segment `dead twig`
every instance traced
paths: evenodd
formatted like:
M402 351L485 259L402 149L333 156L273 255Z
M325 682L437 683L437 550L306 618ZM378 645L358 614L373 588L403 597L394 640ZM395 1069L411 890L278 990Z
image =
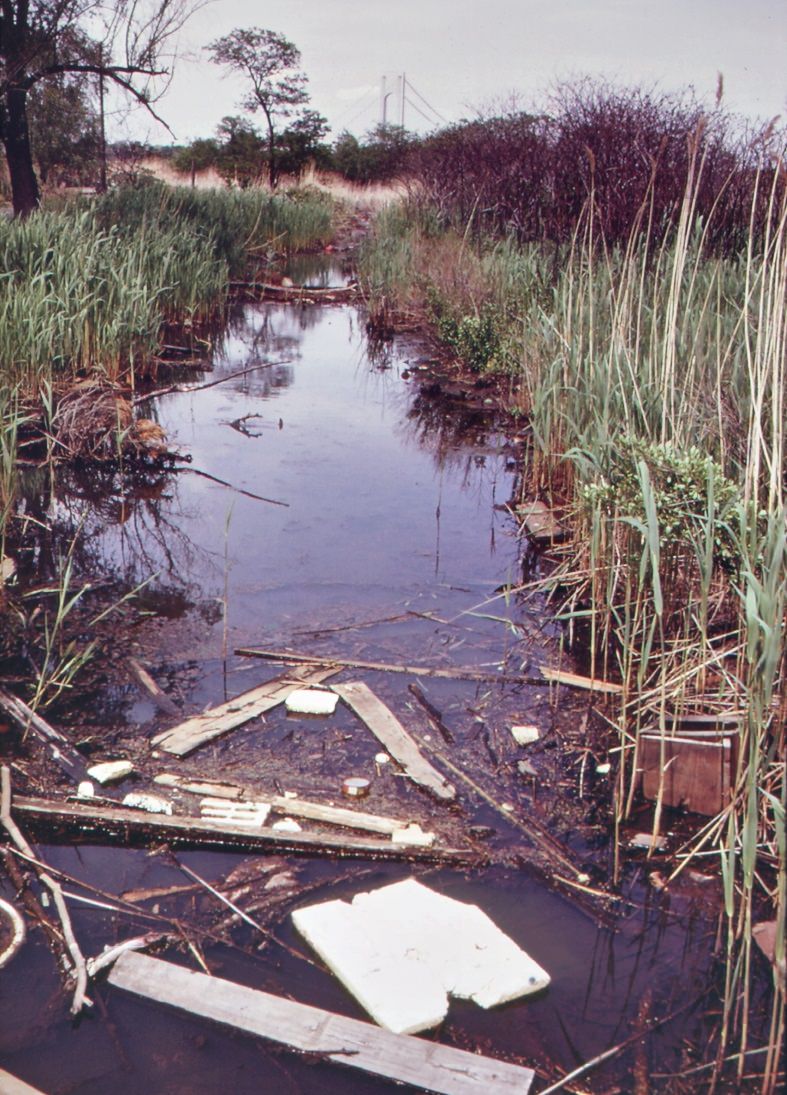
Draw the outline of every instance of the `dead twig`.
M187 394L201 391L249 374L253 372L287 363L286 361L272 361L250 366L245 368L198 385L190 385L184 386L177 384L145 393L136 397L132 401L132 407L136 406L163 395L176 393Z
M173 469L173 471L180 472L189 472L203 478L225 487L235 492L255 500L270 504L289 508L289 503L259 495L246 489L242 488L202 470L186 466L185 467Z
M455 738L443 721L441 712L428 700L424 692L416 682L412 682L407 686L410 692L421 705L427 714L431 723L439 732L447 744L454 744Z
M619 1053L633 1043L676 1018L694 1006L704 994L693 1000L663 1018L649 1021L645 1030L640 1027L632 1034L622 1041L593 1058L587 1061L566 1075L560 1080L541 1091L538 1095L550 1095L565 1088L571 1082Z
M37 868L39 879L51 892L61 924L66 945L73 963L73 970L76 982L71 1009L71 1014L78 1014L86 1004L90 1003L86 995L88 977L85 959L74 934L70 917L60 884L53 879L48 871ZM17 847L32 859L32 849L11 816L11 793L10 770L5 764L0 772L0 821Z

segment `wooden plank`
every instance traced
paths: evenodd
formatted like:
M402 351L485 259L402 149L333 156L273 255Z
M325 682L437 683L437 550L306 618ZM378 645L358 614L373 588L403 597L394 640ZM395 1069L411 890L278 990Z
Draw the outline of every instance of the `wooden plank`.
M477 854L454 848L424 848L397 844L384 840L361 840L335 834L287 833L267 828L256 830L194 817L181 817L147 813L129 808L103 808L86 804L16 797L13 810L22 819L40 826L46 824L50 840L52 825L61 825L72 831L90 833L93 840L97 835L118 836L125 841L135 838L142 842L159 843L166 841L192 847L228 847L255 850L265 849L281 852L422 861L433 862L477 861Z
M39 1089L33 1087L4 1070L0 1067L0 1095L43 1095Z
M258 686L225 703L194 716L155 736L152 740L153 745L171 754L183 756L221 735L265 713L284 701L295 688L310 684L316 684L339 672L335 665L317 669L300 668Z
M347 808L337 807L282 795L269 795L238 785L212 783L207 781L192 780L178 775L163 773L153 778L155 782L161 785L173 787L189 793L236 800L246 799L270 805L274 812L360 830L376 832L388 835L407 826L408 820L367 813Z
M66 737L47 722L20 699L0 687L0 706L23 731L32 733L43 746L55 764L76 783L89 778L86 770L87 762Z
M575 688L612 694L620 694L623 690L622 685L580 675L550 667L541 667L541 674L545 680Z
M387 750L402 767L411 779L445 801L455 799L455 788L422 755L418 746L393 713L364 682L352 682L333 686L333 689L358 716Z
M340 666L346 668L363 669L445 679L527 684L539 685L543 683L540 679L515 675L493 674L469 668L434 668L401 664L376 662L334 657L321 657L286 651L276 651L253 648L238 648L233 652L238 656L260 658L284 664L298 664L314 666Z
M733 738L729 735L723 735L714 740L674 737L664 737L663 804L672 807L680 807L705 816L715 816L730 802L733 774ZM658 735L643 734L640 739L640 767L642 774L642 794L648 799L656 801L662 781L662 740Z
M284 1045L301 1052L322 1056L337 1063L443 1095L507 1095L527 1095L534 1075L532 1070L411 1036L394 1034L367 1023L191 970L143 954L128 952L119 958L108 977L111 984L151 1000L166 1004Z

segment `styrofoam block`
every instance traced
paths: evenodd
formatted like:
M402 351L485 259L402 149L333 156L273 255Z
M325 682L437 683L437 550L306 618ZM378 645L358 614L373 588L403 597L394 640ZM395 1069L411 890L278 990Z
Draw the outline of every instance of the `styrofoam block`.
M133 763L127 760L117 760L97 763L87 769L88 775L102 785L109 782L122 779L129 775L133 770Z
M537 991L549 984L549 975L494 924L487 914L476 906L439 894L413 879L406 880L356 897L352 903L381 923L385 921L401 925L401 930L428 959L430 967L438 974L446 992L456 997L472 999L485 1009Z
M405 827L399 828L393 831L391 838L393 844L406 845L425 847L430 847L434 844L435 838L434 832L422 830L421 826L416 823L411 823Z
M122 805L133 808L142 810L153 813L160 813L168 815L172 815L173 811L172 805L169 801L154 795L143 792L130 792L122 799Z
M535 992L549 985L549 975L493 923L478 907L436 893L412 878L368 893L357 894L351 904L335 901L298 910L292 915L296 926L340 980L379 1024L399 1033L413 1033L439 1024L448 1009L447 995L470 999L486 1008Z
M388 937L359 914L351 904L337 900L293 911L292 918L297 929L359 1003L378 1024L396 1033L411 1034L439 1025L447 1013L448 1001L442 985L418 955L404 951L396 933Z
M290 692L285 701L286 711L293 713L319 715L330 715L334 713L339 698L337 694L328 690L312 688L299 688Z
M529 725L511 725L511 733L516 743L522 746L534 743L539 740L540 734L537 726Z

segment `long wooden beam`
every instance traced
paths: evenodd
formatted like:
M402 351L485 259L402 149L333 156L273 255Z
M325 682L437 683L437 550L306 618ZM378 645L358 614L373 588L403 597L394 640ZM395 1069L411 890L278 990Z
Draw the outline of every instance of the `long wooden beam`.
M108 977L112 985L158 1003L169 1005L306 1053L321 1056L335 1063L443 1095L527 1095L535 1073L530 1069L409 1035L394 1034L374 1025L248 987L135 952L126 952L119 957Z
M336 657L322 657L287 651L278 651L253 648L239 648L234 651L237 656L260 658L284 664L319 666L334 666L406 674L416 676L471 681L541 685L545 684L543 678L488 673L468 667L442 668L417 666L402 664L376 662Z
M50 831L55 824L92 835L118 836L127 841L132 838L142 841L168 842L195 847L219 847L345 857L435 862L478 862L479 854L462 849L400 845L385 840L355 839L335 833L289 833L267 828L256 830L201 818L147 813L137 809L92 806L87 804L19 797L14 798L14 812L20 819L39 827L45 823Z

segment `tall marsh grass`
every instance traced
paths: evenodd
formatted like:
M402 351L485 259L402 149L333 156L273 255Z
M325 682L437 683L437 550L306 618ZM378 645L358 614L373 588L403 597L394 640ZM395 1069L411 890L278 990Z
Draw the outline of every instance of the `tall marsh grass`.
M261 256L317 244L331 236L331 203L322 196L292 200L256 193L202 192L154 186L141 189L111 192L91 205L38 214L24 221L0 222L0 374L5 385L18 383L33 394L48 379L96 373L115 381L124 370L143 371L157 350L163 325L177 321L200 322L215 316L225 305L231 278L242 278Z
M719 814L700 827L675 860L675 875L712 850L721 871L725 896L723 916L724 1002L713 1048L718 1060L736 1053L739 1077L755 1035L751 1011L753 955L751 929L756 917L777 920L773 1004L761 1090L775 1091L784 1030L785 828L787 781L785 775L785 611L787 607L787 509L785 505L785 370L787 355L787 203L776 171L753 181L752 202L761 227L738 252L717 250L712 221L695 215L699 163L672 232L650 235L645 205L627 242L607 247L592 194L567 244L518 245L509 240L473 239L469 232L438 232L421 209L407 227L407 210L385 214L361 264L371 309L419 311L454 352L477 370L493 372L507 389L510 405L531 423L532 445L525 489L547 494L573 516L574 546L554 577L569 628L580 622L589 628L593 674L615 676L624 686L617 720L615 828L619 834L636 803L643 731L667 741L685 715L732 716L738 725L732 786ZM664 827L663 777L653 816L654 831Z

